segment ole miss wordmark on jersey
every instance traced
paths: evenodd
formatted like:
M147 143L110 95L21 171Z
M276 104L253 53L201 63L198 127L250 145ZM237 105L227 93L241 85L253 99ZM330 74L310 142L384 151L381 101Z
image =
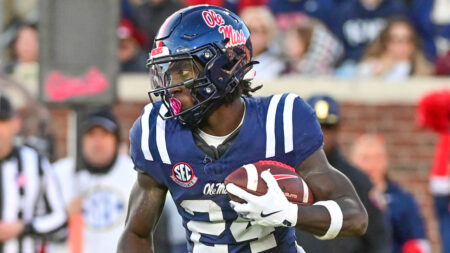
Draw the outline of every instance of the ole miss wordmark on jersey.
M239 217L230 206L224 183L225 177L236 169L245 164L267 159L279 161L295 167L322 145L323 139L321 130L313 111L304 101L294 94L282 94L269 97L258 97L244 98L246 109L245 117L239 133L229 149L217 160L210 157L196 145L190 128L182 125L176 119L164 120L158 116L158 112L164 115L168 110L160 102L146 105L143 112L130 130L131 155L137 169L149 175L169 189L179 212L182 217L188 241L189 252L261 252L265 251L284 252L296 252L295 235L294 229L281 227L277 228L253 225Z

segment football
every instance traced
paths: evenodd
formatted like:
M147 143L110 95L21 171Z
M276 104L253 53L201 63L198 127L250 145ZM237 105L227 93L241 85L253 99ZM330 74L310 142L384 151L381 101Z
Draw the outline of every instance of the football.
M267 186L265 182L260 176L262 172L269 169L272 174L277 181L281 189L289 201L296 204L311 205L313 202L313 195L306 183L301 177L299 177L294 168L280 162L264 160L266 161L259 161L255 163L245 165L239 168L226 177L224 183L227 184L232 183L248 192L259 196L264 195L267 191ZM245 201L229 193L228 193L231 199L237 202L244 203Z

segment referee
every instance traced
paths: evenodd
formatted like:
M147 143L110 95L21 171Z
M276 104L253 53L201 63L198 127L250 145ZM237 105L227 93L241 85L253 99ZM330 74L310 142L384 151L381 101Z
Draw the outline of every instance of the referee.
M67 219L57 182L48 160L40 156L34 149L24 146L15 146L13 141L20 128L20 120L16 116L9 100L4 96L0 94L0 253L33 253L42 250L43 242L58 232L64 232Z

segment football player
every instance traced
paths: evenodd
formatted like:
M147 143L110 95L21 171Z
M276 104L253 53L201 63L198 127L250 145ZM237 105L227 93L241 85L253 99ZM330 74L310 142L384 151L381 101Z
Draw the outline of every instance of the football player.
M249 31L239 17L224 8L207 5L198 5L182 9L170 16L160 28L148 61L152 89L149 93L151 101L130 130L131 155L139 175L132 192L125 230L119 243L119 252L153 252L152 234L161 212L167 191L171 193L186 230L187 250L191 252L301 252L295 241L295 226L310 232L322 239L331 239L337 236L362 235L367 228L367 214L348 178L329 165L322 149L323 139L321 129L311 108L295 94L281 94L268 97L251 97L250 93L254 91L247 78L252 72L252 51ZM270 171L263 171L262 176L268 186L268 193L262 196L255 196L232 184L224 185L224 178L240 166L261 160L275 160L292 166L308 184L318 202L310 206L302 206L288 202ZM245 204L230 201L228 192L246 200Z

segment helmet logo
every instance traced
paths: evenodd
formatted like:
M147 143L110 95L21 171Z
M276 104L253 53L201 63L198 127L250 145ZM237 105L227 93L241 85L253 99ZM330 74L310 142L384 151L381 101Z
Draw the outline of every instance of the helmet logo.
M224 39L228 38L229 39L230 39L226 46L227 47L232 47L237 45L241 45L246 43L246 39L243 31L241 30L238 31L234 29L232 25L224 25L225 21L221 15L217 13L213 10L208 10L210 11L203 11L202 14L203 19L207 25L211 28L213 28L217 26L219 26L218 31L224 35Z
M203 18L205 22L209 27L214 28L215 26L219 26L225 24L225 22L223 18L220 14L215 13L213 10L208 10L210 11L203 11L202 14Z
M150 56L151 60L152 58L156 58L164 56L169 55L169 49L166 47L156 47L158 48L154 48L151 52Z
M230 39L226 46L227 47L231 47L244 44L246 43L246 38L242 30L236 31L231 25L227 25L225 26L220 26L218 30L221 33L224 35L224 39L228 38Z

